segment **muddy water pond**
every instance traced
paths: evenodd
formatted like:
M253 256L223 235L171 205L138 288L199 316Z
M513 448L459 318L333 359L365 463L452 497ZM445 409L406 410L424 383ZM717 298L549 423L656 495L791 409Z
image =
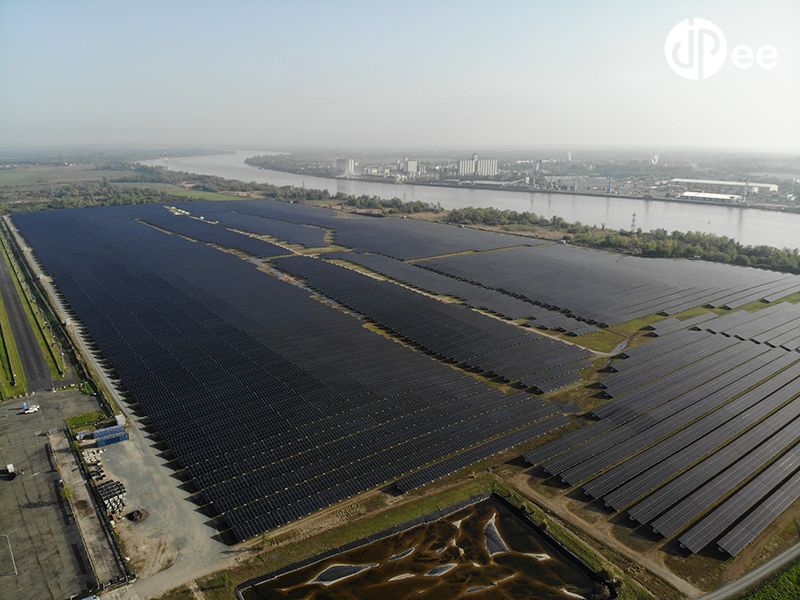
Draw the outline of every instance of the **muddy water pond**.
M504 599L532 599L541 600L591 598L602 586L591 573L500 499L491 497L440 519L365 545L267 580L243 590L244 600L289 599L339 600L463 599L468 600Z

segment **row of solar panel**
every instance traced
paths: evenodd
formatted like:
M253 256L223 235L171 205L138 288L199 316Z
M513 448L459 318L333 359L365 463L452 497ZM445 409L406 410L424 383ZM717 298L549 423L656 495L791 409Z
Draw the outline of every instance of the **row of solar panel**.
M800 306L792 303L784 302L754 312L737 311L697 325L708 331L775 347L781 347L787 350L800 350Z
M399 492L404 493L432 482L479 461L518 445L527 442L554 431L570 422L568 418L561 415L557 415L542 421L527 425L516 431L508 433L497 439L487 442L458 455L449 458L411 474L397 481L395 485Z
M192 214L212 219L224 227L256 234L269 236L287 242L311 248L326 246L325 229L285 221L281 220L234 210L204 210L203 206L196 206L192 205L187 207Z
M564 372L570 373L572 382L578 379L577 370L585 366L588 353L576 347L529 333L459 305L440 302L392 283L365 276L355 271L309 257L293 257L274 261L279 268L306 280L310 286L347 307L372 319L389 331L445 359L474 370L531 388L541 389L540 385L555 378L562 382Z
M785 508L800 496L800 487L793 481L800 462L800 363L795 353L699 331L677 330L647 345L625 353L631 357L614 363L636 362L630 374L649 373L653 383L631 382L615 400L593 411L601 420L526 453L526 459L572 486L579 485L591 498L597 498L616 511L624 510L639 524L650 524L655 532L670 539L683 531L678 540L692 552L698 552L717 539L720 548L735 556L780 514L779 506ZM714 338L730 342L724 350L704 342Z
M521 296L530 301L559 309L588 322L604 325L623 322L651 313L675 314L698 305L739 306L751 299L788 295L800 288L800 278L796 276L696 261L665 261L620 256L564 245L513 248L502 251L455 255L423 261L418 264L448 275Z
M576 335L581 335L595 330L596 328L584 322L577 320L557 311L549 310L531 303L488 288L463 281L405 262L377 254L351 253L326 254L326 258L340 259L362 266L423 291L459 298L469 306L485 310L511 320L522 319L531 319L529 326Z
M201 242L212 243L227 248L238 250L259 257L268 257L286 254L286 250L274 244L230 231L224 228L191 217L176 215L159 206L147 206L142 208L140 217L144 222L177 234L183 235Z
M373 252L401 259L406 259L440 255L469 250L484 250L519 245L535 245L543 242L530 238L489 232L411 219L379 218L349 214L345 219L341 212L298 204L293 204L271 200L251 200L220 203L188 203L180 206L191 212L216 219L218 214L230 211L303 225L311 225L325 228L333 232L334 243L365 252ZM259 226L251 220L247 227ZM225 220L229 216L219 216Z
M424 356L365 330L356 319L313 300L303 289L264 275L255 266L227 253L165 233L136 221L147 214L144 206L43 212L14 216L15 223L66 299L77 323L82 324L131 401L137 403L211 505L220 511L238 540L306 514L519 427L519 423L538 419L553 409L524 393L505 395ZM198 221L197 227L219 227Z
M337 243L365 252L372 252L404 259L506 247L511 249L505 252L452 256L419 264L452 275L459 275L470 281L518 295L541 305L567 313L568 324L577 318L591 324L617 323L654 312L674 314L691 307L702 305L736 308L755 300L772 301L800 290L800 277L745 268L697 262L659 261L629 257L623 259L602 253L563 245L545 245L537 240L412 220L382 219L350 215L347 219L335 211L265 200L224 203L195 203L184 205L189 211L240 226L244 230L264 233L292 241L289 231L279 232L277 223L308 224L332 230ZM320 243L318 238L313 241L304 238L305 245ZM582 293L575 293L575 282L580 282ZM546 277L548 286L537 286ZM562 322L554 325L570 331Z

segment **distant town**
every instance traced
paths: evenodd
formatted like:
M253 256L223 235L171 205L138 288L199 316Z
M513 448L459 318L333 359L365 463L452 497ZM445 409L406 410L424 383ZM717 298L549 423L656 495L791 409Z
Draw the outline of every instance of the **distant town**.
M245 161L254 166L312 176L344 178L389 183L409 183L441 186L614 196L747 206L779 210L800 210L800 181L791 169L781 174L780 165L766 164L756 159L736 159L708 164L686 158L665 160L658 154L639 157L575 157L569 150L560 155L552 155L542 158L496 157L475 153L465 156L425 158L406 156L331 156L297 153L253 157Z

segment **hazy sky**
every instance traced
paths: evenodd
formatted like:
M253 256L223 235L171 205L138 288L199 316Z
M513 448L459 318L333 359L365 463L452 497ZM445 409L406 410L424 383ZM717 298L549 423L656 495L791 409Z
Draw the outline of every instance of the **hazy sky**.
M796 0L694 2L604 1L383 1L187 2L169 1L101 2L0 0L0 146L60 144L237 145L279 149L286 145L405 147L417 148L566 145L641 146L656 149L673 146L800 151L800 3ZM780 54L775 69L736 69L728 62L716 76L700 82L683 79L671 71L664 57L665 37L673 25L688 17L703 17L716 23L727 37L729 51L738 44L775 46Z

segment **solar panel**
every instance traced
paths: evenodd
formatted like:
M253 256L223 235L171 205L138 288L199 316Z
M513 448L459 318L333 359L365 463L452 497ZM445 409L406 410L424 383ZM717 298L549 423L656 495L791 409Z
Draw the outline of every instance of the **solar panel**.
M800 420L795 420L757 446L726 469L715 476L694 492L653 522L653 530L668 538L683 529L711 506L715 505L720 499L732 491L793 445L800 436Z
M796 286L800 280L797 276L697 261L672 261L620 256L566 245L542 245L528 248L512 248L498 252L457 255L428 260L417 264L448 275L479 283L495 289L518 295L543 306L556 307L590 323L609 324L624 322L643 315L661 312L671 314L689 308L719 301L718 305L761 295L766 291L787 286Z
M653 494L629 510L629 515L639 523L648 523L671 506L731 465L753 449L766 438L800 415L800 399L788 404L756 426L735 439L729 444L676 478ZM664 530L670 530L669 523L663 523Z
M483 315L461 305L441 302L386 281L382 281L324 261L308 257L292 257L273 261L277 267L303 279L314 289L372 320L400 338L463 367L530 388L539 389L562 385L579 380L578 370L588 364L589 353L577 347L534 334L491 317Z
M317 227L289 222L258 215L232 210L207 210L204 206L182 205L182 208L196 215L202 215L214 220L224 227L272 237L286 242L314 248L326 246L325 229Z
M769 496L774 489L800 468L800 448L795 447L781 457L772 465L729 498L712 512L679 538L681 545L694 553L699 552L730 527L740 518L765 498Z
M569 423L569 419L563 416L555 416L542 421L528 425L519 430L507 434L498 439L490 441L456 456L448 458L405 477L395 483L396 488L403 493L422 486L488 457L551 432Z
M736 556L774 521L800 497L800 471L783 484L761 504L719 540L718 544L720 549L732 556Z
M225 210L303 225L312 225L328 229L333 233L334 243L365 252L373 252L402 259L407 259L474 250L482 250L521 245L536 245L544 242L532 238L484 231L418 220L358 215L298 204L293 204L266 199L220 202L194 202L181 205L188 210L200 211L214 219L214 214Z
M581 335L597 329L592 326L557 311L547 309L501 292L463 281L386 256L374 254L349 253L329 254L325 257L347 261L367 268L414 287L428 292L455 297L472 307L486 310L509 319L531 318L530 326L534 327L565 332L573 335Z
M264 274L252 263L212 247L169 234L137 221L162 208L138 206L54 211L15 215L14 221L67 302L74 319L91 338L129 401L138 404L199 490L199 496L220 513L237 539L244 539L381 484L541 418L546 404L524 393L506 395L427 357L364 329L360 320L313 300L308 291ZM214 231L220 226L199 222L191 226Z
M270 257L286 254L287 250L268 242L232 232L219 226L186 216L177 216L158 206L144 206L136 215L144 222L170 232L182 235L198 241L216 244L222 247L238 250L259 257Z

